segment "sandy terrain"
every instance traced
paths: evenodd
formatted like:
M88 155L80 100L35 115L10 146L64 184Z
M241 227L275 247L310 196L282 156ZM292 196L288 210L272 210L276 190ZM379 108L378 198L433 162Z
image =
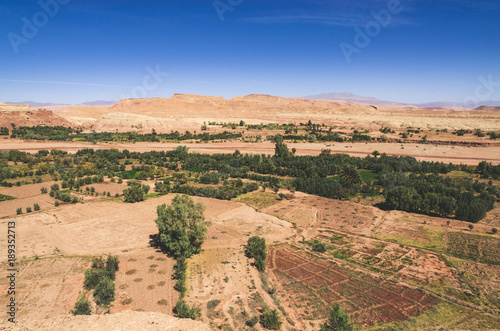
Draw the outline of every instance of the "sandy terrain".
M44 320L35 320L20 324L19 326L13 327L7 325L3 330L24 331L48 330L59 331L70 331L93 330L98 331L102 330L119 331L125 331L148 330L152 331L169 330L176 331L180 330L201 331L207 331L211 329L202 323L186 319L180 319L160 313L127 311L122 313L103 315L81 316L60 316L56 318Z

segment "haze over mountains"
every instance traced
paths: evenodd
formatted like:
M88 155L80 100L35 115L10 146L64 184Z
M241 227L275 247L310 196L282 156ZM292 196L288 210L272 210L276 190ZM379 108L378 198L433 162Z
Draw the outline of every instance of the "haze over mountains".
M42 107L46 107L60 105L64 105L66 104L52 103L43 103L32 101L21 101L19 102L3 102L6 104L27 105L32 108ZM90 106L111 105L117 103L117 101L110 101L98 100L96 101L86 102L79 104L82 105Z
M367 97L358 95L351 93L346 92L342 93L325 93L314 95L305 96L304 99L316 100L339 101L378 106L400 107L437 108L441 108L454 110L464 110L468 108L461 102L441 101L422 103L413 104L397 102L379 99L372 97ZM7 104L29 105L31 108L57 106L62 106L66 104L50 103L43 103L32 101L21 101L19 102L3 102ZM118 101L98 100L73 105L94 106L114 105L120 102ZM479 102L479 106L494 107L500 107L500 101L490 100Z
M343 101L357 103L368 104L378 106L398 106L402 107L415 106L421 108L466 108L462 102L442 101L423 103L409 104L377 99L378 98L360 96L352 93L325 93L316 95L305 96L306 99L321 100L328 100ZM480 106L496 107L500 107L500 101L489 100L485 101L480 101Z

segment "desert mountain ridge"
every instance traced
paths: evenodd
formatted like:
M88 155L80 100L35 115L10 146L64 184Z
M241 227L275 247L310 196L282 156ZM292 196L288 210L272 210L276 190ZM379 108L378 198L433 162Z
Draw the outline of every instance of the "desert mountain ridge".
M124 99L112 105L58 105L39 107L43 112L25 105L0 105L1 114L0 123L3 127L12 123L25 126L36 125L60 125L78 127L98 131L127 131L151 132L152 128L159 132L182 131L197 131L204 123L215 122L231 122L238 123L242 120L249 124L274 123L304 123L310 120L327 125L343 127L354 127L362 129L378 130L382 127L415 127L476 129L474 128L493 129L497 126L493 121L485 119L497 108L480 107L476 110L454 111L458 109L428 108L420 108L410 105L398 105L379 106L342 100L331 100L309 99L301 97L290 98L261 94L253 94L234 97L230 99L220 96L205 96L190 94L176 94L168 98L148 98ZM473 113L477 120L472 121L468 117Z
M452 110L470 110L470 108L466 108L463 103L448 101L442 101L419 103L405 103L386 100L358 95L349 92L337 93L324 93L300 97L293 97L287 98L265 94L253 94L242 96L236 96L230 99L223 97L176 93L171 98L165 98L157 97L148 99L153 100L160 100L165 99L184 100L189 102L205 100L224 102L225 101L239 101L252 100L267 101L284 99L303 100L314 100L333 101L347 103L371 105L372 106L379 106L411 108L439 109ZM85 102L78 104L67 104L44 102L29 101L13 102L5 102L2 104L17 105L27 105L32 108L43 107L82 106L106 106L115 105L125 100L139 100L137 99L124 99L119 101L113 100L100 100ZM500 101L489 100L483 101L479 107L500 107Z

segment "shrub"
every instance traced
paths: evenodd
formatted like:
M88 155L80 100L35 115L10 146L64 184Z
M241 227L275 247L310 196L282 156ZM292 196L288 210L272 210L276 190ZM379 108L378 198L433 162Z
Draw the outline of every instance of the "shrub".
M281 317L276 309L272 310L265 309L264 314L261 319L261 324L264 328L272 330L278 330L280 329L282 324Z
M39 211L40 209L40 207L38 203L35 203L33 207L35 211Z
M20 207L16 209L16 214L18 215L22 214L22 207L21 209Z
M188 304L183 301L179 300L176 304L174 308L174 312L178 318L188 318L194 320L196 320L198 316L200 316L200 310L193 307L190 307Z
M112 280L113 279L114 281L115 277L115 274L119 267L119 261L117 256L113 256L109 255L106 262L106 269Z
M32 212L32 208L30 207L26 207L26 211L27 213L31 213Z
M47 194L48 191L47 188L43 187L41 189L41 194Z
M330 311L330 315L325 323L321 325L321 331L331 331L335 330L346 331L351 331L355 330L353 323L351 321L349 315L345 314L339 305L336 303Z
M259 318L257 316L253 316L253 317L248 320L247 320L245 324L250 327L254 327L259 321Z
M56 200L54 204L56 207L60 205L59 201Z
M85 297L81 296L77 302L75 304L74 309L70 311L70 313L76 316L77 315L89 315L91 314L91 310L89 301L83 298Z
M498 229L496 228L492 228L491 232L494 234L496 234L498 231Z
M326 244L317 240L315 240L312 245L314 251L322 253L326 252L328 247Z

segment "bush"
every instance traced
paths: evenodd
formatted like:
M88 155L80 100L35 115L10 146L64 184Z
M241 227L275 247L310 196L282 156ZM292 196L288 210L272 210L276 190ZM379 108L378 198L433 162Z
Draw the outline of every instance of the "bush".
M16 214L18 215L22 214L22 207L21 209L20 207L16 209Z
M261 324L264 328L272 330L278 330L280 329L282 324L281 317L276 309L272 310L265 309L264 314L261 320Z
M105 277L101 279L97 285L94 290L94 296L95 300L98 305L109 305L114 299L115 286L113 280L107 277Z
M70 311L70 313L76 316L77 315L89 315L91 314L91 310L89 301L87 300L82 296L79 299L75 304L74 309Z
M35 211L39 211L40 209L40 207L38 203L35 203L33 207Z
M253 316L253 317L248 320L247 320L245 324L250 327L254 327L259 321L259 318L257 316Z
M56 207L60 205L59 201L56 200L54 204Z
M335 304L331 310L328 319L325 323L321 325L321 331L331 331L335 330L344 331L351 331L355 330L353 323L351 321L349 315L345 314L339 305Z
M174 308L174 312L178 318L188 318L194 320L196 320L200 315L200 310L193 307L190 307L188 304L183 301L179 300Z
M498 231L498 229L496 228L492 228L491 232L494 234L496 234Z
M119 267L119 261L117 256L113 256L109 255L106 262L106 269L110 277L114 280L115 278L115 274Z
M47 188L43 187L41 189L41 194L47 194L48 191Z
M315 240L312 245L314 251L322 253L326 252L328 248L328 246L324 243L317 240Z
M26 211L27 213L31 213L32 212L32 208L30 207L26 207Z

